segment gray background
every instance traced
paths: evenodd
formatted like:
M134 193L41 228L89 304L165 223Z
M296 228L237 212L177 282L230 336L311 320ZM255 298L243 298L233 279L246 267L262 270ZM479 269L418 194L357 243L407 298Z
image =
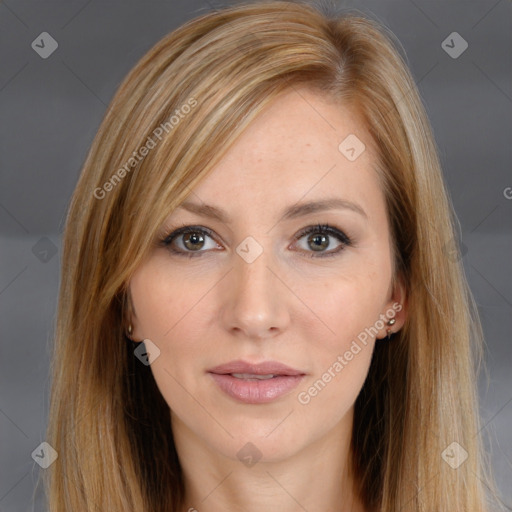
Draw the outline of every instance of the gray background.
M83 161L108 104L123 77L150 47L174 28L196 15L228 4L210 1L102 1L98 0L46 1L11 0L0 2L0 235L1 239L0 308L2 330L0 380L0 512L45 510L41 489L34 489L39 468L30 455L43 440L47 418L49 379L49 357L59 278L61 235L65 213ZM512 327L511 229L512 207L511 139L512 131L512 8L509 0L465 1L378 0L340 3L370 13L390 28L402 43L432 123L447 182L460 223L464 266L480 311L487 342L488 382L483 374L480 380L482 426L490 449L498 485L507 504L512 504L512 351L510 347ZM58 48L47 60L40 57L30 45L45 30L58 42ZM457 58L450 57L441 44L455 30L468 42L468 49Z

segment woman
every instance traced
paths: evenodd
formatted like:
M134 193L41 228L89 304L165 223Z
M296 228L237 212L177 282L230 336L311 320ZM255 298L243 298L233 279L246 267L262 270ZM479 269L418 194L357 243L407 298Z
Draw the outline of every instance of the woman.
M444 249L454 238L454 217L444 184L429 124L410 73L385 30L359 15L329 16L309 5L287 2L260 2L222 10L191 20L164 38L141 59L119 88L94 141L72 199L65 232L48 439L60 456L47 473L49 510L170 511L264 510L351 511L487 511L483 483L487 479L480 443L474 368L481 354L481 329L459 262Z

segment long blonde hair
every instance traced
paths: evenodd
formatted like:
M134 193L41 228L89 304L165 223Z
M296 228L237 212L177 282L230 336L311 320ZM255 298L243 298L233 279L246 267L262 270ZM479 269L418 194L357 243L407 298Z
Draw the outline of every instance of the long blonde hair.
M330 15L306 3L273 1L243 4L199 16L179 27L156 44L129 73L112 100L90 150L70 204L63 241L62 274L52 360L51 403L46 441L58 452L58 458L44 473L50 512L111 511L163 512L178 511L183 504L184 484L170 426L169 408L158 390L150 370L133 356L134 347L125 337L128 309L127 282L147 255L159 226L214 166L258 113L284 89L303 83L360 111L379 153L378 169L385 195L395 253L395 270L405 278L409 314L404 328L391 341L377 344L366 383L356 401L352 443L353 463L361 496L367 508L388 512L450 511L462 512L487 510L484 483L491 481L481 446L475 378L482 355L482 331L457 255L455 217L444 184L433 136L418 91L391 33L377 23L358 13ZM450 458L462 459L467 458L455 469Z

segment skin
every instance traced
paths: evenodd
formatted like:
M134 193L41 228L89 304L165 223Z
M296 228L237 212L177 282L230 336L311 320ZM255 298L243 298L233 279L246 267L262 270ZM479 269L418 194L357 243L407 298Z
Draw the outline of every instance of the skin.
M358 335L405 298L402 282L393 289L390 235L384 196L373 167L376 161L368 133L356 113L305 87L289 89L262 112L209 175L194 190L189 201L218 206L233 219L226 223L180 209L173 212L161 227L161 238L183 224L210 227L215 238L204 235L204 243L186 243L187 236L179 236L172 245L178 250L203 253L191 259L171 253L168 247L156 247L130 280L133 340L151 339L161 353L150 365L157 384L171 411L172 428L186 483L186 510L259 512L265 510L324 512L365 511L355 493L348 463L354 404L366 377L375 343L386 343L386 324L340 371L307 404L299 403L298 393L311 387L349 348ZM236 401L219 390L207 369L237 359L253 362L276 360L307 373L297 389L267 404L245 404ZM331 224L354 240L334 256L321 258L308 234L296 242L294 236L303 228L320 223ZM282 210L300 201L310 201L334 196L360 205L367 217L349 209L331 209L279 222ZM367 147L355 161L349 161L337 147L350 134L355 134ZM238 255L235 249L250 235L264 250L251 264ZM236 453L250 441L262 456L251 468L240 461ZM394 333L402 327L406 314L405 306L395 315ZM329 234L324 253L337 250L342 244Z

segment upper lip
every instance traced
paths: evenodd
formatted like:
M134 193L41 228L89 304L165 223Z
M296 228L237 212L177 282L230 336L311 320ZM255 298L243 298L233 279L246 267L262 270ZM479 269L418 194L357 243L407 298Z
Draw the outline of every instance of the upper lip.
M284 375L288 376L303 375L305 373L276 361L266 361L256 364L246 362L242 360L236 360L220 365L208 370L210 373L221 374L241 373L245 374L262 375L267 375L271 374L276 375Z

